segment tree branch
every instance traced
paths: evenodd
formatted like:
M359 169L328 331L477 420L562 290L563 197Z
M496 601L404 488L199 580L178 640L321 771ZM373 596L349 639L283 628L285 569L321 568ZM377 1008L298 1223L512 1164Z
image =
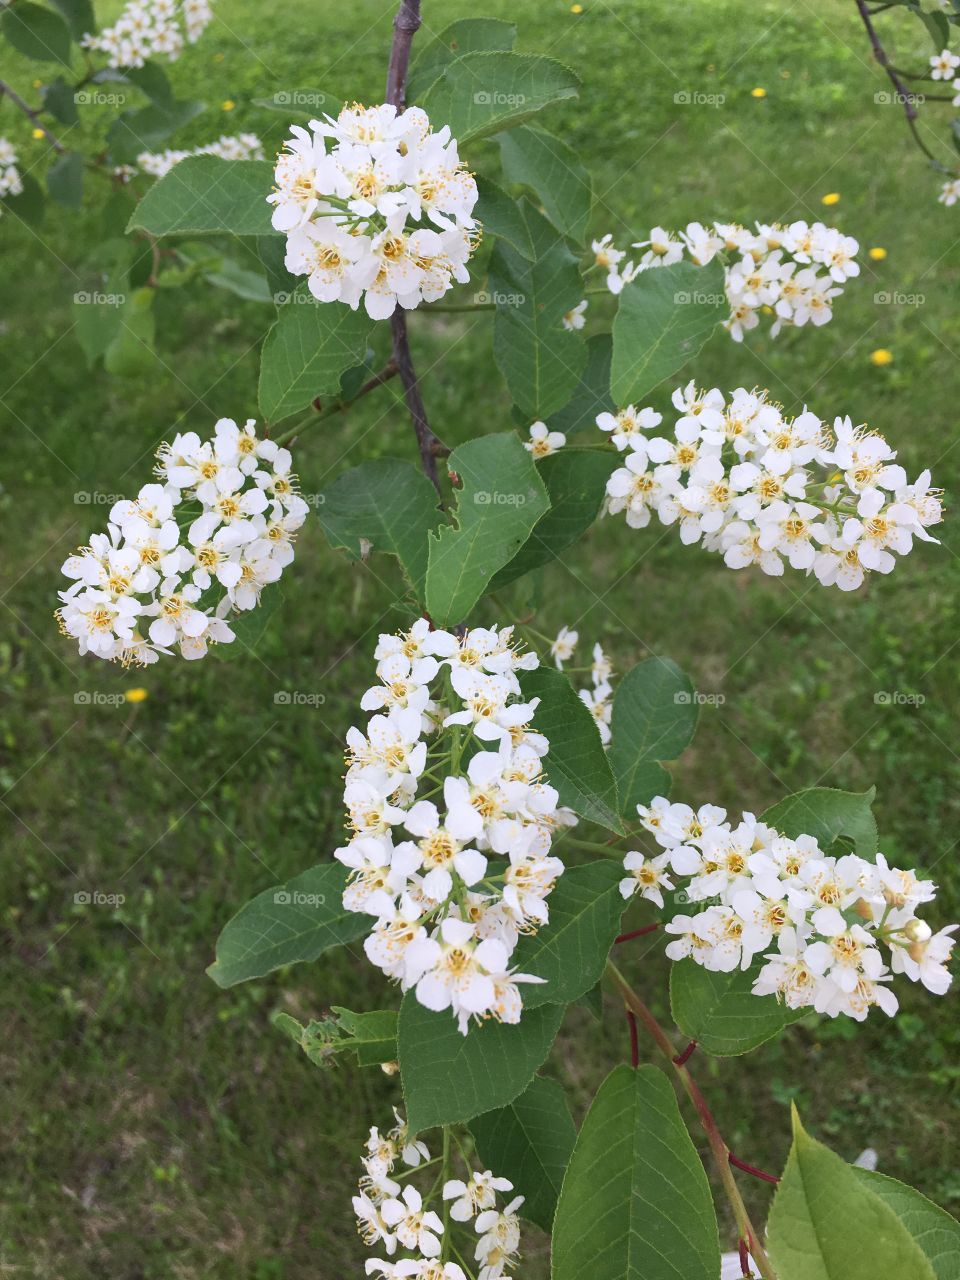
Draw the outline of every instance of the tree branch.
M871 13L865 0L856 0L856 4L868 36L875 59L885 71L904 109L907 123L916 144L932 163L942 170L943 167L921 138L916 123L918 112L912 97L899 71L892 65L872 21Z
M360 399L395 376L399 371L395 362L391 360L378 372L370 377L350 400L345 401L337 400L325 407L315 402L316 413L299 422L281 435L273 438L278 445L285 444L296 436L304 429L338 412L345 411Z
M35 126L41 130L54 149L61 154L65 154L67 149L60 141L39 119L39 110L31 108L26 102L9 84L0 79L0 97L7 96L11 101Z
M423 470L441 497L442 493L436 460L450 452L430 428L409 346L406 319L403 309L398 305L391 319L394 358L403 384L406 403L417 440ZM400 111L404 110L407 74L412 40L421 23L420 0L401 0L395 19L386 88L386 101Z

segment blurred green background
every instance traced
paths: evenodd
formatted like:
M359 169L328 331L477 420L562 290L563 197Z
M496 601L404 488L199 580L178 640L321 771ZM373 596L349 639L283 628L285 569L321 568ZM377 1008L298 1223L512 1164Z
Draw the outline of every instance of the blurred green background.
M315 522L304 530L279 611L257 654L127 672L77 655L52 621L62 558L105 521L109 494L131 494L149 478L152 450L178 428L208 433L217 417L256 414L257 346L271 311L209 287L169 291L158 300L158 359L134 379L89 372L73 331L72 295L91 281L86 259L103 236L105 182L78 214L52 205L40 230L0 220L1 532L0 773L5 981L2 988L3 1181L0 1265L12 1275L123 1280L293 1280L361 1272L349 1201L367 1126L386 1121L400 1086L377 1073L319 1072L268 1023L278 1007L306 1020L334 1003L369 1009L392 997L356 947L267 981L221 993L204 974L219 928L252 894L329 855L339 839L342 741L370 675L376 633L410 617L387 562L360 567L329 551ZM770 339L763 327L739 348L718 333L695 366L701 384L767 386L788 409L850 415L885 432L911 474L929 466L950 495L958 478L956 398L958 210L937 205L938 182L909 141L899 107L874 101L888 86L870 58L853 0L783 4L722 0L586 2L486 0L481 12L519 22L518 49L553 54L582 74L583 96L543 117L591 167L598 196L592 230L636 240L654 223L824 217L860 239L864 275L849 284L830 325ZM791 573L780 582L733 572L663 529L630 534L618 518L596 528L573 555L509 598L517 610L535 595L539 630L575 624L584 642L602 641L621 672L651 651L673 656L715 700L675 774L674 798L756 811L803 786L876 787L883 851L933 874L942 887L935 923L956 916L960 764L955 749L958 589L955 527L852 599ZM949 1150L960 1070L954 1001L901 987L903 1013L893 1022L806 1021L746 1059L696 1063L726 1136L744 1159L778 1170L788 1149L788 1103L796 1100L810 1129L849 1159L873 1145L883 1171L912 1182L956 1213L960 1184ZM211 28L169 71L179 95L205 98L209 109L174 141L194 146L242 129L260 133L270 155L283 143L284 120L251 104L279 89L313 88L371 103L381 97L394 3L219 0ZM449 443L511 425L509 398L492 365L490 318L483 314L410 319L430 417ZM317 492L348 466L378 455L414 456L409 427L393 384L303 438L296 455L304 492ZM547 1069L566 1083L579 1116L607 1068L627 1052L622 1013L610 998L599 1030L584 1009L571 1010ZM666 1018L666 962L646 938L623 964ZM899 63L923 66L931 49L919 22L884 14ZM4 102L0 130L20 147L22 168L46 169L44 146ZM463 0L423 0L428 30L479 11ZM32 100L37 67L3 48L4 75ZM525 1275L544 1275L544 1245L530 1230ZM113 112L89 107L78 129L100 137ZM277 704L283 690L323 695L322 706ZM687 105L676 94L723 95L721 105ZM593 301L587 332L603 326L608 303ZM744 1189L762 1216L768 1190L751 1182ZM75 900L82 894L124 895L122 906ZM917 306L875 301L889 293L919 294Z

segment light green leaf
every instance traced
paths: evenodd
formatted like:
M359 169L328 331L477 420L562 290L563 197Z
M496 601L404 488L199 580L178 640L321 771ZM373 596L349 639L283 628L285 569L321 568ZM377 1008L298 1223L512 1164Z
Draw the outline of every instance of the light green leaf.
M960 1280L960 1224L957 1219L913 1188L891 1177L875 1172L851 1166L853 1172L861 1184L891 1208L926 1256L938 1280Z
M277 320L268 333L262 349L259 388L259 402L262 415L269 420L279 420L308 407L316 397L333 396L339 393L341 374L363 360L373 322L362 310L353 311L343 303L316 302L303 282L279 311Z
M451 1011L433 1012L421 1005L411 989L402 999L398 1029L398 1049L408 1124L412 1133L438 1125L466 1121L479 1114L508 1104L523 1091L549 1052L563 1017L563 1005L547 1005L523 1013L519 1024L509 1025L490 1020L471 1025L468 1035L461 1035Z
M523 936L511 960L511 968L546 979L546 983L523 987L524 1010L548 1003L569 1003L583 995L599 981L615 938L625 904L618 887L624 873L620 863L612 858L608 861L598 861L567 869L559 878L549 898L549 922L533 935Z
M616 407L610 393L610 377L612 354L612 339L609 333L594 334L586 340L587 361L571 399L561 408L547 417L546 422L550 429L559 431L567 435L579 432L592 432L596 440L600 441L600 434L596 424L596 417L603 412L613 411Z
M688 677L669 659L652 657L635 665L617 685L613 703L609 757L617 783L622 814L634 816L637 804L646 804L657 794L668 795L671 783L670 773L658 762L676 758L691 741L696 729L698 713L693 687Z
M408 102L417 101L445 70L450 65L460 57L468 53L488 51L511 51L517 35L516 25L502 20L487 18L465 18L453 22L436 36L423 44L408 77L406 97Z
M466 54L450 64L424 95L422 104L432 119L449 125L452 133L461 145L527 120L548 105L577 95L580 83L578 78L567 66L546 57L505 52L478 52Z
M539 520L527 541L513 558L494 578L491 589L495 591L525 574L555 559L576 542L596 518L604 497L607 480L616 463L609 453L584 451L573 453L561 450L538 463L537 468L548 492L551 507Z
M430 538L426 593L427 608L434 621L443 627L464 621L478 600L490 589L495 573L513 558L549 505L547 494L531 456L513 432L483 436L456 448L448 460L448 469L459 476L462 483L455 513L456 525L443 525Z
M717 1280L720 1270L718 1231L709 1185L700 1160L683 1123L673 1090L665 1075L652 1065L633 1069L625 1065L616 1068L602 1084L583 1123L564 1181L555 1218L552 1252L552 1280Z
M48 9L27 0L19 0L16 5L5 8L0 19L0 31L20 53L34 60L58 62L70 66L70 31L60 16Z
M235 638L232 642L213 645L212 652L216 658L229 661L256 654L261 648L275 616L283 605L284 595L280 588L274 585L263 596L259 605L254 609L229 615L227 619Z
M707 1052L716 1056L736 1056L750 1051L779 1033L788 1025L808 1013L806 1009L792 1010L772 996L753 995L751 989L763 960L757 960L750 970L725 973L709 971L689 958L670 965L670 996L673 1019L683 1033Z
M249 979L262 977L281 966L313 960L329 948L356 940L368 931L370 920L361 913L349 912L341 905L348 872L338 862L328 861L303 872L286 883L266 890L246 904L224 927L217 942L216 960L206 971L220 987L228 987Z
M124 112L111 125L107 134L107 141L113 161L120 163L134 163L141 152L156 150L175 132L186 125L205 110L204 103L197 101L153 102L141 108Z
M620 834L623 830L618 813L617 787L593 717L564 674L547 666L520 674L523 695L526 700L538 697L540 702L534 715L533 727L548 738L550 749L543 761L545 776L558 791L560 804L573 810L581 816Z
M891 1206L867 1188L852 1169L838 1156L806 1133L794 1108L793 1115L793 1143L768 1221L768 1254L780 1280L876 1280L880 1277L902 1280L937 1280L932 1265Z
M474 1117L468 1124L484 1167L492 1169L513 1183L514 1192L525 1198L518 1213L550 1233L564 1174L576 1140L576 1132L563 1088L555 1081L536 1075L523 1093L506 1106Z
M152 186L141 201L130 220L127 231L144 230L156 235L180 234L216 234L231 232L240 235L277 236L271 224L271 206L265 201L273 185L273 165L266 161L227 161L211 156L194 156L183 160Z
M576 153L560 139L542 130L521 125L500 136L501 159L505 178L510 182L530 187L537 195L550 221L564 234L581 243L585 238L592 204L592 187L589 173L579 161Z
M345 549L352 559L365 559L369 552L383 552L397 556L408 580L415 590L419 600L423 601L428 559L428 531L435 531L442 522L436 491L421 471L409 462L391 459L376 459L347 471L318 496L317 517L332 547Z
M154 349L155 323L153 309L154 289L145 286L127 295L125 302L119 310L119 325L115 335L104 352L104 367L107 372L117 376L135 376L154 367L156 363Z
M484 233L505 240L526 259L532 259L535 255L531 236L521 206L490 179L477 175L478 199L474 209L474 215L482 225Z
M814 835L824 852L840 837L850 839L860 857L872 858L877 851L878 837L876 824L871 808L876 792L875 786L862 794L818 787L791 794L763 813L762 820L792 839L802 834Z
M271 1018L273 1025L294 1040L313 1063L322 1068L334 1065L337 1055L347 1051L355 1052L359 1066L375 1065L396 1060L397 1048L397 1012L392 1010L379 1010L366 1013L356 1013L334 1005L331 1011L334 1016L303 1024L282 1010L276 1011Z
M650 392L664 380L673 376L696 354L730 312L725 298L723 268L717 259L703 268L687 262L646 270L622 290L613 327L612 394L618 406L643 403Z
M60 155L47 172L47 188L50 196L59 203L73 209L79 209L82 204L84 176L84 159L81 153L73 151Z

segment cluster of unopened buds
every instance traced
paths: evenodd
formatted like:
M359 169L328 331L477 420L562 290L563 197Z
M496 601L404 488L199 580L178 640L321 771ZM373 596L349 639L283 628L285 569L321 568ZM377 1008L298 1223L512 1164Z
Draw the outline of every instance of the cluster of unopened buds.
M589 668L592 683L589 687L578 690L578 695L591 713L597 725L602 743L607 746L611 738L611 729L613 688L611 682L613 671L612 664L598 641L593 647L592 663ZM563 625L550 646L550 652L558 669L563 670L566 663L573 660L579 640L579 632ZM574 675L575 668L569 673Z
M18 157L15 147L4 137L0 137L0 199L20 194L23 189L22 179L17 165Z
M361 1238L368 1247L381 1246L391 1259L399 1252L408 1256L390 1260L371 1258L364 1264L367 1275L377 1274L395 1280L412 1277L422 1280L468 1280L459 1264L446 1260L454 1249L452 1237L459 1230L465 1248L468 1230L473 1229L470 1239L479 1269L477 1280L508 1280L507 1268L517 1263L520 1238L517 1211L524 1201L520 1195L499 1209L498 1196L513 1190L513 1183L488 1171L468 1171L467 1179L434 1180L433 1188L424 1195L412 1183L404 1180L434 1162L424 1141L411 1138L402 1116L394 1109L396 1127L384 1135L372 1126L362 1161L364 1170L353 1205ZM432 1205L447 1209L448 1225Z
M756 231L734 223L690 224L677 234L658 227L651 228L648 239L632 244L641 255L629 260L627 252L616 247L610 234L592 243L596 265L605 270L607 287L616 294L645 270L671 265L686 259L701 267L720 255L724 264L726 297L731 312L724 325L737 343L758 324L761 311L773 316L770 335L775 337L784 326L823 325L831 319L833 302L843 291L840 286L860 272L856 257L859 247L857 240L823 224L798 221L788 225L756 223Z
M242 428L229 418L217 421L214 438L202 441L194 432L179 434L158 452L158 482L143 486L136 499L116 501L111 507L107 532L94 534L89 544L67 559L61 569L72 585L59 593L62 604L57 614L62 631L78 640L80 652L127 664L150 664L177 646L184 659L204 658L210 642L230 642L235 638L227 617L257 607L263 587L276 582L294 557L293 542L309 508L298 492L289 452L272 441L258 439L251 419Z
M273 226L287 234L286 267L293 275L306 276L311 293L322 302L342 301L356 310L362 297L369 316L386 320L399 305L407 309L441 298L455 281L469 281L466 265L478 236L472 213L478 194L474 178L462 165L448 125L434 133L425 112L415 106L399 113L389 103L368 108L355 104L344 107L337 118L310 121L308 130L295 125L276 166L274 192L266 198L274 205Z
M767 575L782 576L785 561L795 569L814 574L820 583L847 591L859 588L868 572L890 573L897 555L908 554L915 539L937 542L926 530L943 519L939 492L930 488L929 470L912 483L881 434L836 417L832 430L808 409L791 420L762 391L737 388L727 399L717 388L699 392L692 382L672 394L679 415L668 436L651 435L663 417L650 408L627 407L619 412L598 415L597 424L626 457L607 483L606 510L624 514L630 527L645 528L654 512L663 525L677 525L684 544L701 543L707 550L720 553L731 569L758 564Z
M952 981L947 968L957 924L935 933L916 913L918 907L935 899L935 884L911 871L890 866L881 852L871 861L852 853L829 856L809 834L790 838L746 812L734 828L721 808L707 804L697 810L656 797L649 806L637 806L641 821L664 851L652 857L635 851L626 855L621 892L626 899L637 892L663 910L666 894L682 886L683 901L704 906L694 914L678 914L666 922L664 931L677 937L665 949L670 960L690 958L711 971L749 970L757 956L766 959L751 988L756 995L774 995L792 1009L810 1008L830 1016L847 1015L861 1022L875 1004L892 1017L899 1002L887 984L899 973L942 996Z
M264 160L264 154L261 140L254 134L245 133L237 135L224 135L210 144L189 150L178 150L170 149L157 153L146 151L138 154L136 164L140 171L154 177L162 177L183 160L190 157L207 155L230 161L245 160ZM137 174L137 168L130 166L122 166L115 172L126 181Z
M472 1017L517 1023L521 1013L520 983L543 980L510 970L510 958L521 933L532 933L548 921L547 899L564 867L550 852L554 831L575 824L575 815L559 807L557 791L542 778L542 762L550 743L532 724L539 699L523 701L516 672L536 668L539 659L515 645L511 628L471 628L460 638L421 619L406 633L381 636L375 652L378 682L363 695L361 709L374 713L365 730L349 729L344 798L352 837L334 856L351 870L343 906L371 917L372 930L363 944L369 960L431 1010L451 1010L465 1035Z
M82 40L82 47L104 53L108 56L108 65L113 68L140 68L151 57L164 55L172 62L178 58L186 43L195 44L214 16L208 0L131 0L113 26L96 33L87 33Z

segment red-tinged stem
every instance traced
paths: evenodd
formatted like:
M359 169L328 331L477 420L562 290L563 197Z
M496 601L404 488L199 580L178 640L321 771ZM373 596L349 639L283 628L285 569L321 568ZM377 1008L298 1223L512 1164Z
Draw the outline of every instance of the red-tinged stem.
M614 941L618 944L626 942L638 937L652 933L660 928L660 923L656 922L649 925L617 936Z
M683 1066L690 1058L696 1049L698 1042L692 1039L685 1048L679 1054L674 1057L673 1062L678 1066Z
M636 1017L634 1013L630 1008L626 1008L625 1011L628 1023L630 1036L631 1066L635 1069L639 1066L639 1050L638 1029Z
M749 1259L749 1248L746 1240L741 1238L738 1243L738 1251L742 1274L745 1277L749 1280L752 1274Z
M608 961L607 969L617 986L626 1005L643 1023L661 1051L670 1062L679 1080L695 1109L708 1141L721 1184L736 1221L740 1237L748 1243L749 1249L764 1280L777 1280L758 1233L751 1220L732 1172L729 1149L724 1140L705 1098L686 1065L678 1064L676 1048L670 1037L613 963Z
M730 1164L741 1170L750 1174L762 1180L775 1185L779 1183L780 1179L778 1176L770 1174L741 1160L730 1151L728 1155Z

